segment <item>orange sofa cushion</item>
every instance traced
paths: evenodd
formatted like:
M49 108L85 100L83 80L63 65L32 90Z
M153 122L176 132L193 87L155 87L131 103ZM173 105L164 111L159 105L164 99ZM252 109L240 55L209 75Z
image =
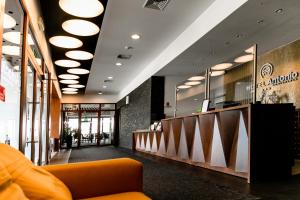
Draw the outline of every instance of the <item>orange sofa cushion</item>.
M83 199L81 200L152 200L143 194L144 193L138 192L125 192L127 193L122 193L110 195L103 196L91 198Z
M13 182L20 186L27 198L32 199L41 199L64 200L71 200L72 196L68 188L61 181L41 167L34 166L22 153L5 144L0 144L0 162L10 175Z
M28 200L27 198L20 187L17 184L13 183L10 175L0 162L0 199L11 200Z

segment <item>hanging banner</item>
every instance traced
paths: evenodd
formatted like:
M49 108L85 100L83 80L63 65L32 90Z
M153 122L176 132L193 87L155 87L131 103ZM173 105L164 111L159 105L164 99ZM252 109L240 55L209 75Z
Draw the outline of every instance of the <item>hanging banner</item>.
M0 101L6 102L5 101L5 88L4 87L0 85Z

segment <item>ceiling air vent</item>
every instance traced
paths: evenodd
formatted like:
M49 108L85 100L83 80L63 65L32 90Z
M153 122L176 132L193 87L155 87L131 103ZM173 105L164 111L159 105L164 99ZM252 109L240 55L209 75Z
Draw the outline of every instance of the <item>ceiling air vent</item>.
M147 8L159 10L163 11L166 7L170 1L171 0L146 0L144 4L144 7Z
M120 54L116 57L119 59L129 59L133 56L132 55Z
M105 81L104 79L104 83L112 83L113 81L114 80L110 80L106 79Z

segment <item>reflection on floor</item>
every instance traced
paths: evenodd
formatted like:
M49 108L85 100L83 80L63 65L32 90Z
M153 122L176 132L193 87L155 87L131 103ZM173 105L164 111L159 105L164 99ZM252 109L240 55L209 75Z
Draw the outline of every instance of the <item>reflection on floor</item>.
M70 149L63 149L61 150L55 154L53 158L50 161L50 165L60 164L64 164L69 162L70 155L72 150Z

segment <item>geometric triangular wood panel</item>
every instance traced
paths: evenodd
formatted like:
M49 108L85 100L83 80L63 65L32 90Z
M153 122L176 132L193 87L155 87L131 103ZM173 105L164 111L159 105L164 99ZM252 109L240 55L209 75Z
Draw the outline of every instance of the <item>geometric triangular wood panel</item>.
M220 134L219 124L218 123L217 116L215 116L214 126L213 133L212 145L211 154L211 160L210 164L211 166L226 167L226 162L224 153L223 146Z
M158 149L157 145L157 141L156 137L157 139L156 135L158 134L154 133L153 138L151 150L152 153L156 153Z
M136 139L137 137L136 143L136 147L135 147L138 151L140 148L140 141L138 133L137 135Z
M175 157L176 155L175 143L174 138L173 128L174 127L170 126L169 139L168 138L169 143L168 141L167 154L166 152L167 156L171 157Z
M236 160L235 171L240 172L248 172L248 137L245 123L242 112L240 112L239 128L238 133L237 151Z
M166 153L165 140L164 141L165 136L164 138L164 132L161 133L159 148L158 150L158 154L163 155L167 154Z
M193 144L192 156L191 160L194 162L200 162L204 163L205 161L203 148L201 136L199 125L199 123L197 119L196 121L195 130L195 134Z
M183 125L183 120L182 122L181 131L179 144L178 153L178 157L183 160L188 160L189 158L188 150L187 145L186 133L184 123Z
M140 148L141 150L145 150L145 146L144 133L142 133L141 144Z
M150 138L150 133L148 133L146 139L146 144L145 151L151 152L149 151L151 151Z

